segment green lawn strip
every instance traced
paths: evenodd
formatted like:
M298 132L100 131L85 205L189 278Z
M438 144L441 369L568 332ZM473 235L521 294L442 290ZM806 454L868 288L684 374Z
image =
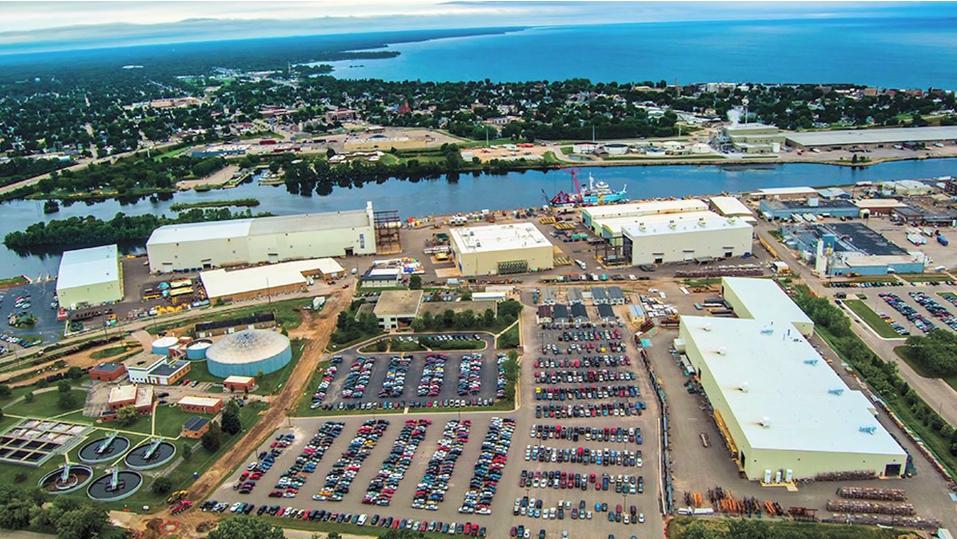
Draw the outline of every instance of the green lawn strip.
M116 356L123 354L132 348L139 348L138 344L133 346L119 345L121 346L116 346L99 350L90 354L91 359L103 359Z
M499 336L496 339L496 349L508 349L517 348L520 343L520 337L519 324L515 324Z
M27 278L21 274L17 276L9 277L0 279L0 288L6 288L24 285L29 282Z
M957 299L957 294L952 293L954 292L942 291L944 292L938 292L938 295L943 298L949 300L953 299Z
M338 344L330 343L327 348L327 350L333 352L349 348L357 344L379 336L385 335L385 332L379 331L378 333L362 335L352 340Z
M173 321L148 327L148 332L155 334L170 329L196 323L198 318L203 322L208 322L246 317L258 313L271 312L275 313L277 324L286 329L296 329L301 323L301 308L311 306L312 298L299 298L272 302L265 305L260 304L224 310L205 316L198 316L189 320L183 320Z
M54 389L43 393L35 393L34 402L27 402L23 400L3 410L7 414L39 418L46 418L66 413L72 410L58 407L58 400L60 394L58 390ZM76 405L70 408L74 409L82 408L86 398L86 391L77 389L71 389L71 393L75 399Z
M820 539L883 539L916 538L920 536L912 532L897 529L869 526L808 522L800 522L789 520L764 519L766 520L747 520L754 526L768 526L771 537L814 537ZM731 538L729 526L734 519L726 518L709 518L705 519L685 516L677 516L669 521L666 534L673 539L683 539L689 527L708 529L714 539Z
M902 338L889 324L870 308L867 304L860 300L852 299L844 300L845 305L858 316L862 319L880 336L884 338Z
M933 282L948 281L952 279L951 276L944 273L918 273L914 274L898 274L898 276L912 283L923 282Z
M903 360L920 376L926 378L939 378L927 372L923 366L913 359L907 346L900 346L894 348L895 353ZM940 378L953 388L957 391L957 375Z
M378 526L361 526L343 523L325 522L320 522L298 519L288 519L277 517L264 516L259 517L273 525L287 528L328 533L335 532L342 534L375 537L381 537L389 530ZM446 534L431 532L415 532L412 537L423 537L427 539L441 539L450 537ZM372 506L366 514L370 516L377 513L382 514ZM380 508L387 511L387 508Z
M316 370L312 373L309 381L306 385L297 403L295 415L300 416L307 416L316 415L317 410L311 409L312 397L325 372L326 368L330 365L329 359L323 359L318 365Z
M225 199L201 201L189 202L181 202L172 204L169 208L173 211L184 211L189 209L200 208L238 207L255 207L259 205L260 201L254 198L240 198L236 199Z

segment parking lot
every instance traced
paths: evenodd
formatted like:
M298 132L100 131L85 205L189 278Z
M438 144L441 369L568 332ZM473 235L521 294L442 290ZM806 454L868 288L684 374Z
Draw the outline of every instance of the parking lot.
M862 299L867 306L891 324L896 324L904 328L909 334L922 335L931 329L938 328L949 330L957 330L957 307L940 293L955 294L955 287L947 285L909 284L900 286L889 286L864 289L850 289L846 291L848 299ZM956 302L957 296L953 296Z
M494 337L486 333L467 333L469 340L477 337L485 343L483 350L362 353L355 349L350 349L334 355L332 364L336 367L336 374L322 402L323 409L356 408L400 408L408 406L423 406L428 407L456 405L464 400L473 405L488 405L495 401L498 375L497 355L494 350ZM466 380L468 385L464 394L459 391L460 369L464 360L475 357L480 363L480 376L478 380ZM426 373L432 381L431 386L439 390L422 394L418 391L420 384L427 385L422 377L427 365L431 368ZM418 338L442 336L444 334L422 334ZM435 372L441 366L441 379L437 380L439 373ZM462 378L469 378L463 372Z

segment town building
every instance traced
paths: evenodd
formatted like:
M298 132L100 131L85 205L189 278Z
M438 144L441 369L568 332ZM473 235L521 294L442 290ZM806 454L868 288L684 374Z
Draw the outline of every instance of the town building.
M785 243L801 252L803 258L809 261L817 271L827 275L886 275L890 273L920 273L924 271L927 258L921 253L916 251L912 253L898 246L878 232L860 223L842 223L784 226L781 230Z
M147 242L147 251L151 273L208 269L224 266L282 262L309 258L374 254L376 250L376 226L372 203L368 202L365 209L334 212L168 225L156 229Z
M208 414L212 415L218 413L222 408L224 404L222 399L209 397L185 396L178 401L177 405L182 411L194 413Z
M807 132L789 132L785 133L788 145L797 148L817 148L821 147L842 148L851 146L863 149L868 148L879 148L888 145L950 143L957 140L957 126L928 126L922 127L867 129L847 130L831 130Z
M126 361L126 367L131 382L159 385L174 385L185 377L191 369L190 361L170 358L146 353L135 356Z
M725 217L737 217L746 220L753 220L753 212L743 203L738 198L731 196L715 196L708 199L711 207L715 212Z
M775 126L758 123L744 123L742 124L734 124L721 128L721 138L737 152L747 154L764 154L779 153L785 142L785 137L781 130Z
M822 199L816 194L805 199L762 199L759 203L759 211L766 220L779 220L790 219L795 215L805 216L810 215L817 217L840 217L855 218L860 216L860 210L856 204L846 199Z
M533 223L516 223L512 224L451 228L450 233L450 246L454 261L461 274L467 276L523 273L550 269L554 268L554 247Z
M367 288L394 288L402 285L403 271L399 268L386 267L382 268L372 267L363 274L360 279L360 286Z
M900 477L904 472L908 455L876 418L877 408L862 392L850 388L802 335L808 332L793 325L794 312L800 310L773 281L764 279L739 279L730 287L724 278L723 290L746 290L729 302L738 318L682 316L675 346L692 364L713 410L713 417L740 471L748 478L767 484L790 483L797 480L813 479L820 474L866 471L880 477ZM760 281L767 284L752 284L745 281Z
M743 256L752 251L752 241L753 227L742 219L722 217L712 212L703 212L690 219L679 219L669 215L659 215L646 217L622 229L622 255L632 265L653 264L710 260Z
M114 411L127 406L134 406L137 412L141 414L151 413L154 400L153 386L145 385L127 384L113 387L110 390L107 404L109 409Z
M123 276L117 245L113 244L97 247L67 251L63 253L60 263L56 286L57 297L61 307L71 310L88 306L92 306L121 301L124 295Z
M749 197L754 200L767 199L787 200L792 199L805 199L819 195L817 190L810 187L773 187L771 188L761 188L750 193Z
M957 212L951 209L943 207L929 207L914 203L910 203L902 206L891 208L891 219L911 225L941 227L946 227L957 226Z
M125 376L127 373L126 367L122 363L114 362L103 362L93 367L89 372L91 380L106 382L111 382L119 379Z
M208 418L197 416L192 416L185 421L181 430L181 435L186 438L193 439L199 439L210 429L210 421Z
M342 266L332 258L319 258L277 263L236 270L218 269L204 271L199 274L209 300L237 301L263 298L306 291L313 280L340 276L343 272Z
M871 216L887 216L891 214L893 209L905 206L905 204L899 200L891 198L868 198L858 200L854 202L860 211L860 217L865 218Z
M372 313L377 317L380 327L386 330L396 329L410 324L418 315L423 295L423 290L385 290L380 294Z
M251 376L231 375L224 379L223 386L225 391L234 392L248 393L254 390L256 386L256 379Z

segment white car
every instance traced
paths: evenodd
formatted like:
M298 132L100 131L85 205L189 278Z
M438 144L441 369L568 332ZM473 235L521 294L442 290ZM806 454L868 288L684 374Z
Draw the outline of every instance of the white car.
M638 522L640 523L644 523L645 521L645 517L643 513L639 513L638 518Z

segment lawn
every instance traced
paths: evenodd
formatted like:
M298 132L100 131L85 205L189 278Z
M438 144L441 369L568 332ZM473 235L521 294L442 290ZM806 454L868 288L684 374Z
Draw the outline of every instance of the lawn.
M508 349L517 348L521 342L520 335L520 324L516 323L511 327L499 336L496 338L496 349Z
M768 519L762 521L748 520L756 526L767 526L771 531L770 536L777 537L813 537L821 539L895 539L905 537L915 538L919 536L910 532L894 529L852 525L798 522L789 520L778 520ZM667 536L677 539L683 539L686 535L686 529L694 523L711 531L715 539L730 538L729 525L733 519L727 518L707 518L707 519L679 516L669 521L667 529Z
M169 329L193 324L199 321L208 322L239 318L259 313L274 312L278 325L288 330L298 328L302 321L301 309L312 305L312 298L299 298L272 302L265 305L261 304L226 310L205 316L194 318L187 322L183 321L178 321L147 327L149 333L156 334Z
M33 402L27 402L23 400L3 410L5 414L16 415L28 417L46 418L67 413L76 409L82 408L86 398L86 391L72 388L71 392L77 404L71 409L63 409L58 406L59 391L55 389L42 393L36 393Z
M29 282L27 278L22 275L12 277L0 279L0 288L7 288L19 286L26 284Z
M943 292L939 292L938 295L943 298L949 302L953 300L957 300L957 295L952 292L949 292L945 291Z
M870 308L867 304L860 300L854 299L844 300L845 305L867 323L877 334L883 338L902 338L889 324Z
M926 378L939 378L927 372L922 365L915 361L911 357L907 346L900 346L894 348L895 353L903 360L920 376ZM943 380L954 389L957 390L957 375L953 376L941 378Z
M943 273L920 273L918 274L897 274L902 278L912 283L925 282L939 282L952 280L950 275Z
M133 348L140 348L139 345L119 345L121 346L116 346L99 350L90 354L90 357L94 359L103 359L120 355Z

